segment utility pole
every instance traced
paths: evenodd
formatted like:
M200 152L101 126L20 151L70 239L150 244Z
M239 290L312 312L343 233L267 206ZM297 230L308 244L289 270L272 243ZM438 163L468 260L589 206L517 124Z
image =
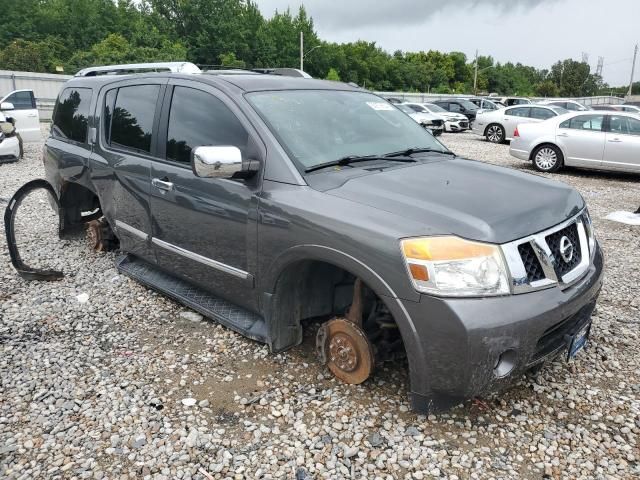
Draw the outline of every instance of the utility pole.
M475 54L474 71L474 85L473 89L474 91L474 95L477 95L477 86L478 66L478 51L477 49Z
M304 38L302 30L300 33L300 71L304 71L303 65L304 59L303 60L304 54Z
M635 68L636 60L638 53L639 47L637 43L635 46L633 59L631 75L630 83L628 91L628 96L631 96L633 87Z

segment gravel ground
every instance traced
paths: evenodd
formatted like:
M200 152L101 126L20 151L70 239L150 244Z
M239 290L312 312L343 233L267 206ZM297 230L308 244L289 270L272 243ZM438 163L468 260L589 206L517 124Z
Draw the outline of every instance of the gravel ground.
M246 339L117 274L113 254L91 253L82 240L53 241L42 254L66 269L65 279L51 283L21 281L10 265L3 234L0 243L0 478L19 479L62 478L250 478L447 478L451 479L632 478L640 477L640 373L639 322L640 242L639 229L602 219L613 210L635 210L640 203L639 177L572 170L551 176L575 186L588 202L607 261L606 281L598 305L589 348L571 363L552 362L535 378L523 378L506 393L466 403L445 414L426 417L408 411L406 365L387 366L362 386L343 386L315 363L310 340L286 354L271 355L264 346ZM507 146L488 144L472 134L445 134L441 140L460 155L531 172L529 164L509 157ZM3 210L9 197L25 181L42 175L40 145L27 145L25 160L0 167L0 205ZM49 224L38 219L28 236Z

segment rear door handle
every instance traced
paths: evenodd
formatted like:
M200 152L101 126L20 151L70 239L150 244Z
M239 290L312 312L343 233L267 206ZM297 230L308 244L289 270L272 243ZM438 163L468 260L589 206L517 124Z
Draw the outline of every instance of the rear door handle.
M28 114L28 117L35 117L38 115L34 113L31 114Z
M618 139L619 138L615 138L607 141L610 141L608 142L615 143L622 143L622 140Z
M174 187L174 183L170 182L156 178L153 178L151 184L155 187L161 190L168 191L172 191Z
M569 135L565 133L561 133L556 136L560 137L569 137Z

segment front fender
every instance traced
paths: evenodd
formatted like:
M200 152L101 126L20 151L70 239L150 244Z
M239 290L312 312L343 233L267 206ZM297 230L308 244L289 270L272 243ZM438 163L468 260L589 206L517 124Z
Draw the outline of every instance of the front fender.
M327 246L308 244L293 247L287 250L277 258L263 278L261 284L265 293L265 298L270 300L275 296L278 280L283 272L291 265L301 261L314 260L328 263L347 271L362 280L386 305L398 326L400 331L408 358L410 374L412 384L424 384L424 367L421 361L425 356L423 345L418 335L414 320L409 314L403 303L412 301L400 299L383 277L370 266L348 253ZM274 350L285 348L275 337L282 331L279 319L275 318L276 313L270 304L265 310L266 315L269 320L271 332L274 336L270 342ZM297 335L301 341L301 330Z

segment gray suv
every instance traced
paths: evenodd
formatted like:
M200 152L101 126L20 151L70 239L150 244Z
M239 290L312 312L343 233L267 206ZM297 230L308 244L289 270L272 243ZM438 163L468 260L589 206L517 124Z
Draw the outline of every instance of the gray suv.
M34 187L49 190L60 214L61 234L87 223L90 240L99 250L120 249L116 267L124 274L279 352L301 343L306 320L320 323L315 340L318 357L341 381L358 384L366 380L383 361L408 361L411 402L417 412L437 411L501 386L564 352L572 358L587 341L593 309L602 284L603 258L582 196L566 185L529 174L457 157L403 112L377 95L347 84L311 79L236 72L232 75L164 73L80 77L70 80L60 92L44 154L46 178L24 186L10 203L5 216L13 264L25 278L55 278L61 272L37 271L23 264L16 249L12 220L22 195Z

